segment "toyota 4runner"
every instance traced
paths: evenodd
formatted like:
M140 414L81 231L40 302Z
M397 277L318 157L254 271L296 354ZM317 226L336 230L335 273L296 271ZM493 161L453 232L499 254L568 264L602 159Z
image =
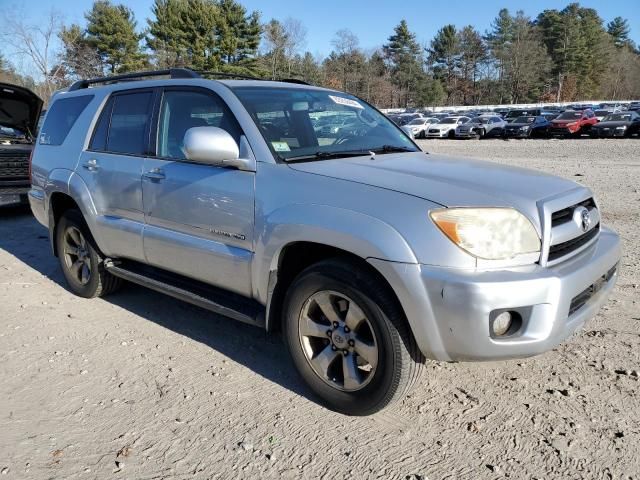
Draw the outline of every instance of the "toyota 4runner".
M294 82L228 79L214 80L185 68L81 81L53 96L33 156L30 201L35 217L49 229L52 248L72 292L86 298L111 294L125 279L267 330L281 330L295 367L313 391L330 407L349 414L371 414L403 396L417 380L426 358L447 361L478 361L524 357L542 353L561 343L598 311L615 283L620 252L618 235L602 225L597 202L589 188L545 173L481 162L426 154L397 126L364 101L349 94ZM313 126L326 122L353 126L327 136Z

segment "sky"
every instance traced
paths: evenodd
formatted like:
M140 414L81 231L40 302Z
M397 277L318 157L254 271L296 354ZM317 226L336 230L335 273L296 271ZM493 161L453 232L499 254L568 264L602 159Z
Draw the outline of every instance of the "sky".
M401 19L406 19L411 30L416 33L419 43L428 43L442 25L452 23L459 27L471 24L482 33L487 30L501 8L507 8L513 13L520 9L533 18L544 9L563 9L570 0L415 0L411 1L393 0L239 0L247 9L260 11L263 23L273 18L283 20L287 17L299 19L307 29L307 41L304 49L316 55L327 55L331 50L331 41L337 30L347 28L359 37L361 47L365 49L375 48L383 45ZM18 8L26 19L37 23L39 12L47 12L53 7L62 13L66 22L84 23L83 13L91 7L93 0L28 0L22 3L11 0L0 0L0 12L9 8ZM630 24L632 40L640 45L640 0L581 0L580 5L595 8L606 23L618 15L627 18ZM111 0L115 3L126 3L134 12L140 29L146 27L146 19L150 14L153 0Z

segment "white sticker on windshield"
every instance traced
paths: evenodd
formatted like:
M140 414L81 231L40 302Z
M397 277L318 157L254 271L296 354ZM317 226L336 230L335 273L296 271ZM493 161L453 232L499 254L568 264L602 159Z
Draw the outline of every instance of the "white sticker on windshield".
M330 95L329 96L329 97L333 102L337 104L356 108L363 109L365 108L358 102L354 100L336 96Z
M275 141L271 142L273 147L276 152L289 152L290 150L289 145L285 142L284 142Z

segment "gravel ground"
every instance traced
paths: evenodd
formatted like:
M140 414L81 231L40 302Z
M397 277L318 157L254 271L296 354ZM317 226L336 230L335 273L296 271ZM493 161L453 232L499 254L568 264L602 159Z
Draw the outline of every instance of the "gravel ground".
M398 406L369 418L352 418L333 413L318 405L292 369L279 338L133 285L106 299L86 300L74 297L65 288L56 260L50 255L46 233L24 209L0 212L0 472L13 479L292 478L511 479L640 479L640 399L639 394L640 346L638 296L640 280L640 140L469 141L421 141L427 151L482 158L544 170L590 185L600 201L605 222L622 234L625 252L619 282L607 305L582 331L555 350L528 360L472 364L428 363L422 384Z

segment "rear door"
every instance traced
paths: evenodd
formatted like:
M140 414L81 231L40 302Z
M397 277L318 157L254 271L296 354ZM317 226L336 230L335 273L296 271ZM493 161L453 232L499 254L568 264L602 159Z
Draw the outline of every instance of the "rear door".
M155 157L145 159L142 180L145 225L144 236L144 249L147 263L249 296L251 292L250 271L254 217L254 173L188 161L183 154L183 137L190 127L209 126L223 128L240 144L242 132L237 120L221 98L214 92L204 88L168 87L163 90L157 109L157 133L152 137L156 140Z
M88 150L82 153L77 172L83 179L91 192L97 215L96 219L105 254L143 261L142 231L144 224L141 177L145 156L149 148L150 122L154 100L154 89L137 89L113 93L105 104L93 133Z

